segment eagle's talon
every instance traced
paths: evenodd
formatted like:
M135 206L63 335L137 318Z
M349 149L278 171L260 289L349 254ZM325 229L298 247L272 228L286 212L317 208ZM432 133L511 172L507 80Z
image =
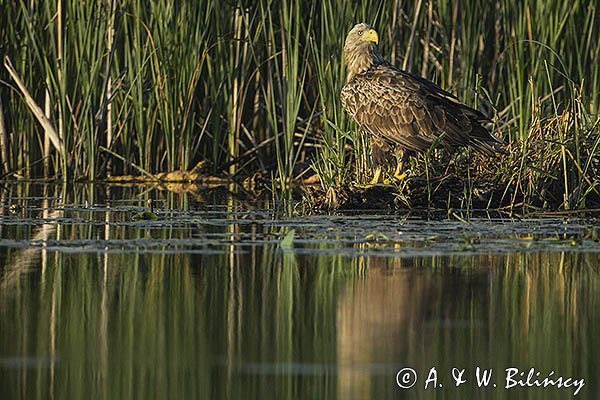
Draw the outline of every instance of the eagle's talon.
M396 173L395 172L394 177L397 183L398 182L405 180L408 176L408 173L409 171L401 173Z

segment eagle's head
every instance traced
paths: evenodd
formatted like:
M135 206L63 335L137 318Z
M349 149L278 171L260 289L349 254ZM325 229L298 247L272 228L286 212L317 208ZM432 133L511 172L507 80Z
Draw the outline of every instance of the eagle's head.
M347 67L347 81L351 79L357 74L365 71L379 62L380 58L377 52L377 45L379 40L377 31L369 25L365 23L359 23L351 29L346 38L344 48L344 60Z

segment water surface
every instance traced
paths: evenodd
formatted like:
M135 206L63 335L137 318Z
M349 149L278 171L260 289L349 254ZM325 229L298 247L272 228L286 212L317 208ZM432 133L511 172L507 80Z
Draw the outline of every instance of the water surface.
M506 388L506 368L527 372L534 367L534 379L572 377L586 382L576 398L596 399L599 391L600 321L600 247L595 219L534 218L457 214L387 214L382 212L310 215L278 211L280 206L249 199L88 186L74 188L11 186L1 192L0 241L0 398L27 398L370 399L404 398L557 399L571 398L576 388ZM397 372L410 367L418 374L417 384L408 390L397 386ZM146 198L153 197L157 221L132 221L132 216L144 208ZM479 388L475 379L476 367L494 370L489 386ZM465 382L456 388L452 368L464 369ZM291 248L280 243L292 229L295 233ZM424 386L434 367L438 378Z

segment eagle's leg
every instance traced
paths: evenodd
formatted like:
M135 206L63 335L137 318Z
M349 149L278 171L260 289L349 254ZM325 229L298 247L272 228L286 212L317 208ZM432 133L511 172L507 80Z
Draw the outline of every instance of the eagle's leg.
M406 178L408 175L408 171L404 171L404 166L408 159L411 154L410 150L406 150L399 146L396 146L395 153L397 164L394 172L392 181L399 182Z
M376 167L374 171L373 177L369 184L374 185L382 183L382 166L386 161L387 154L390 150L390 146L382 137L376 136L372 136L371 144L372 162Z
M382 168L379 164L379 166L377 166L374 172L373 178L371 180L369 184L371 185L375 185L379 183L380 183L382 170Z
M397 163L396 168L394 174L394 178L399 181L403 180L407 177L407 173L404 170L404 165L408 159L409 151L403 149L398 145L395 150Z

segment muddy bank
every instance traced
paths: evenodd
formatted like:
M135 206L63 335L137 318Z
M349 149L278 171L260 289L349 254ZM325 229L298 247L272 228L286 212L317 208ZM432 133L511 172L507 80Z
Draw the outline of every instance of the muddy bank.
M523 206L523 195L513 187L496 182L467 181L455 176L448 176L443 178L429 180L417 177L408 180L398 185L379 185L368 187L352 185L326 191L319 187L313 187L307 188L306 195L316 209L339 209L343 210L354 209L379 209L402 210L414 208L423 208L446 209L454 208L469 209L486 209L517 208ZM543 203L536 206L542 207Z

